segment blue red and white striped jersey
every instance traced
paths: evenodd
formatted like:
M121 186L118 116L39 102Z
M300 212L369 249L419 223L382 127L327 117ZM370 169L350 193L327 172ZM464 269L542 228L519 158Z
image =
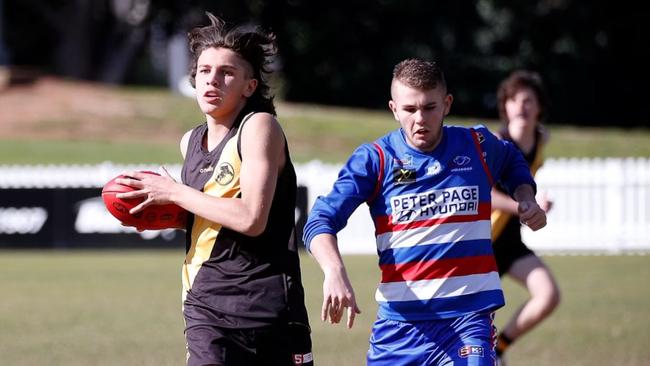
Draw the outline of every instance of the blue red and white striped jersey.
M457 317L476 312L492 311L504 305L504 299L491 245L491 189L494 179L511 192L521 184L535 185L527 165L520 153L511 143L499 140L481 125L473 129L444 125L442 141L432 152L423 152L409 146L401 129L395 130L371 144L362 145L353 154L342 169L332 191L326 196L318 198L310 213L304 232L304 240L308 248L313 237L322 233L335 234L345 226L349 217L360 204L367 203L375 226L376 241L382 278L375 295L381 318L409 321Z

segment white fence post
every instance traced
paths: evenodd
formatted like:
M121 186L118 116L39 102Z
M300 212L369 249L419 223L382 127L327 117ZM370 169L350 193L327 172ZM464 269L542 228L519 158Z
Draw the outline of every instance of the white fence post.
M606 214L606 220L603 226L607 228L607 232L604 236L610 242L606 245L608 251L614 253L620 252L624 244L625 237L624 226L626 219L626 203L630 203L625 198L625 183L624 179L626 170L623 163L620 159L607 159L605 162L604 178L606 183L604 192L605 194L604 198L606 202L605 210Z

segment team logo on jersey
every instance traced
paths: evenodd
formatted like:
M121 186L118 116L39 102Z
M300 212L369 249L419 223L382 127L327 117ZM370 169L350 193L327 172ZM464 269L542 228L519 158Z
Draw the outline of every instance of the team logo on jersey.
M442 171L442 166L439 161L435 161L432 165L427 167L426 175L428 176L432 176L436 175Z
M412 169L407 169L400 167L395 167L393 170L393 181L395 185L401 185L413 183L416 181L416 171Z
M482 357L484 353L484 349L482 346L472 345L466 345L458 349L458 353L461 358L466 358L470 356L477 356Z
M231 164L227 162L222 162L218 167L218 173L215 179L217 183L223 186L227 185L233 180L234 176L234 170Z

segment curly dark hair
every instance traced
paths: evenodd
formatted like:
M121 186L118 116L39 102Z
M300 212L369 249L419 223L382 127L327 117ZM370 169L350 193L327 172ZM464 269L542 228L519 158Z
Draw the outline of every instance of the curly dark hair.
M440 85L446 91L447 87L443 71L436 62L430 61L426 61L419 59L407 59L395 65L393 72L393 80L398 81L412 88L423 90L429 90L434 89Z
M276 37L273 33L264 31L260 27L252 25L237 25L231 26L221 19L206 11L206 14L211 21L211 25L195 28L188 33L189 44L191 55L190 84L195 87L197 68L197 61L203 51L210 48L226 48L233 51L250 64L253 73L252 77L258 80L257 88L253 94L248 98L247 109L275 114L275 108L268 83L267 77L271 72L270 66L277 51Z
M517 70L512 72L509 76L500 83L497 93L497 99L499 116L502 122L508 123L505 105L507 100L513 98L518 91L523 88L529 88L535 93L540 107L540 114L537 120L542 121L546 118L549 101L540 75L535 72L527 70Z

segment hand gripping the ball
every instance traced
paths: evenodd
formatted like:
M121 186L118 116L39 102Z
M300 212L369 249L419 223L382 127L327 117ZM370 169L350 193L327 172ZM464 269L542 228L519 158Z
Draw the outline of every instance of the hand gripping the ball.
M170 201L171 190L176 183L170 176L164 177L156 173L147 171L138 171L128 173L115 177L104 186L102 193L103 200L109 212L126 226L132 226L140 230L155 230L171 228L184 228L187 216L187 211Z

